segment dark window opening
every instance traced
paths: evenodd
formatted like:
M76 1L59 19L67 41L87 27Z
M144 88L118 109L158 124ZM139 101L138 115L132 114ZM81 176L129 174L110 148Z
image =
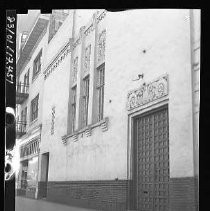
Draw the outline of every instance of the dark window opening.
M75 130L76 120L76 98L77 94L76 96L77 87L76 86L72 88L72 101L71 105L72 115L72 132L76 131Z
M84 78L83 81L83 106L82 113L83 111L82 116L82 127L84 127L88 125L88 112L89 96L89 76L88 76Z
M38 118L38 105L39 93L31 102L31 121L33 121Z
M105 64L103 64L97 68L98 79L97 84L98 101L98 121L102 120L103 119L104 107L104 80L105 68Z
M33 79L36 77L41 70L41 63L42 49L34 61L33 70Z

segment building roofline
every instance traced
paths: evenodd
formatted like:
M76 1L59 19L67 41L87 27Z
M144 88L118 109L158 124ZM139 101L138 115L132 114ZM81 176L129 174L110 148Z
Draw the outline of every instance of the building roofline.
M34 25L31 30L25 43L20 53L20 55L17 61L16 68L16 74L19 75L20 75L21 71L29 57L34 47L37 43L39 40L39 38L42 34L44 30L47 26L49 21L49 15L47 14L39 14L37 17L37 18Z

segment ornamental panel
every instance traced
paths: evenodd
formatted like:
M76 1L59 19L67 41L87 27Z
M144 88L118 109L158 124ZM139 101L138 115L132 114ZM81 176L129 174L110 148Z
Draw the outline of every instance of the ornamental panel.
M166 75L162 77L157 79L156 80L145 85L143 85L138 89L132 91L128 93L127 104L127 109L128 111L141 106L148 103L156 100L168 95L168 76Z
M84 73L85 73L89 72L90 68L90 61L91 49L91 45L88 45L85 49L85 53L84 58L85 56L84 61Z
M76 57L73 61L73 70L72 79L73 83L76 82L77 78L78 66L78 57Z
M55 107L52 108L52 113L51 126L51 135L55 134L54 133L54 129L55 119Z
M98 51L97 58L97 63L101 63L104 62L105 58L105 52L106 36L106 30L104 30L99 34L98 39L98 43L97 47Z

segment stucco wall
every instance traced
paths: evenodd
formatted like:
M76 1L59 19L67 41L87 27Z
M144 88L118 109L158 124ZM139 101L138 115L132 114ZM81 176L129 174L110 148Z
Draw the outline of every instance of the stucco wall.
M57 177L64 180L65 178L65 159L66 149L62 142L61 137L66 133L67 123L68 98L68 83L69 77L70 57L70 53L65 59L53 73L45 80L44 91L43 115L42 126L42 140L40 148L41 148L41 154L49 151L49 180L53 180L53 177ZM51 135L51 131L52 107L55 106L55 118L54 133L55 134Z
M191 22L192 44L192 75L193 95L193 104L194 132L194 150L195 170L195 175L198 176L199 172L199 124L200 104L200 35L201 37L200 31L201 11L197 9L195 10L191 10L191 18L192 18Z
M46 64L44 68L48 68L47 67L52 60L56 55L69 40L72 36L73 17L73 12L74 11L70 10L68 15L63 23L54 36L50 41L48 44L48 48L47 53L45 58L46 60L45 64ZM48 37L49 33L49 24L48 26L47 35Z
M144 73L144 80L146 83L168 72L169 78L169 131L170 153L170 177L185 177L193 175L193 153L192 130L192 106L191 83L190 36L189 10L133 10L116 13L107 12L106 19L106 50L105 83L104 110L104 116L109 118L108 131L104 132L98 127L92 130L92 135L88 137L84 134L80 134L77 142L73 142L72 138L68 138L66 147L61 141L61 136L65 135L68 109L69 76L70 56L68 55L58 68L60 70L55 70L45 82L42 137L41 150L44 151L50 150L49 173L49 181L70 180L89 180L112 179L118 178L123 179L127 179L127 144L128 140L127 135L128 113L126 109L127 93L131 90L140 87L143 81L131 81L137 78L137 74ZM55 134L50 136L51 110L52 104L56 106L55 113Z
M74 33L75 31L75 36L79 33L80 27L84 26L88 23L91 18L93 14L94 13L98 10L95 9L78 9L77 11L76 9L75 18L75 26Z
M26 64L20 76L20 80L23 84L24 80L24 76L27 72L29 68L30 69L29 78L29 95L27 99L22 103L24 104L19 105L18 114L20 119L22 109L24 109L27 105L27 130L29 130L35 127L41 123L42 110L43 96L43 73L45 62L46 53L47 41L47 34L45 33L43 37L37 45L33 50L29 56L30 60ZM38 94L39 94L38 119L32 125L31 123L31 119L30 115L31 111L31 102L37 95ZM41 66L41 70L35 80L32 80L33 74L33 64L35 59L39 53L42 48Z
M44 100L43 104L42 127L42 135L41 137L42 141L40 147L40 154L47 152L49 152L49 175L48 179L53 180L56 178L60 180L65 180L66 170L65 165L66 157L66 149L62 142L61 137L66 133L67 123L68 100L69 88L69 80L70 66L71 54L69 53L65 58L53 72L49 76L44 82ZM71 25L66 28L70 20L68 16L65 23L60 27L58 32L59 36L56 34L54 38L50 42L46 55L48 59L47 65L45 67L46 69L49 64L51 59L55 57L60 51L64 44L69 41L70 35ZM52 136L51 133L52 107L55 106L55 118L54 133ZM39 179L42 172L40 170L39 175Z
M146 83L165 73L169 73L169 131L170 153L170 177L193 176L192 125L192 112L191 107L192 103L191 96L191 84L190 77L191 71L190 62L190 35L189 10L143 10L141 11L128 11L121 14L113 14L107 17L107 46L106 51L109 52L106 56L106 81L111 85L106 87L105 96L105 103L107 97L113 99L112 107L105 104L105 113L109 114L113 112L113 130L118 131L126 141L127 116L125 108L126 100L126 95L129 89L138 88L140 81L132 82L132 79L137 78L137 74L144 73L144 80ZM121 37L119 44L118 37ZM141 52L145 49L146 53Z

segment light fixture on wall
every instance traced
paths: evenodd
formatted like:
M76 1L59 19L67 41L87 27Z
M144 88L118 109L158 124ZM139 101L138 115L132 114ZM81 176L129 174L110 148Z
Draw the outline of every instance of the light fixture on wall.
M136 79L131 80L133 81L137 81L144 78L144 73L140 74L138 74L138 78Z
M15 121L15 112L14 108L10 107L6 107L6 127L11 126Z

